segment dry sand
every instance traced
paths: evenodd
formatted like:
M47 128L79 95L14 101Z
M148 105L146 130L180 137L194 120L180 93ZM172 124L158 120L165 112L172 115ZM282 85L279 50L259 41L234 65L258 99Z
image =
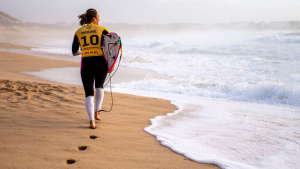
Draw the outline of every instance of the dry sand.
M114 101L114 106L112 111L108 113L101 113L102 121L96 121L97 129L92 129L88 128L89 123L84 104L85 98L83 88L69 85L63 85L35 78L28 75L20 74L19 71L34 71L47 68L69 66L79 66L80 63L43 58L27 55L4 52L0 52L0 168L204 168L219 168L213 165L196 163L160 144L154 137L143 131L144 128L150 125L150 118L172 112L177 109L167 100L136 96L125 94L113 93ZM107 110L111 107L110 93L106 92L103 108ZM29 49L29 47L0 43L0 48L16 48ZM75 164L67 164L68 159L75 159ZM96 139L91 139L90 136L96 136ZM78 150L86 148L85 150Z

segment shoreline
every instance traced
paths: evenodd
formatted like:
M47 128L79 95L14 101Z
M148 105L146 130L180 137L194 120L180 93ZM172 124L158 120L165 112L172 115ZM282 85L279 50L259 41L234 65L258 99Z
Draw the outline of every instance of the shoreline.
M84 93L82 87L77 87L70 85L64 85L54 82L35 78L32 76L18 73L21 71L33 71L56 67L79 66L79 62L64 61L21 54L0 51L0 79L9 79L7 80L1 80L1 125L1 143L2 153L0 153L1 163L4 167L29 168L68 168L66 160L75 158L76 163L71 166L82 167L99 167L99 163L102 168L155 168L220 168L214 165L198 163L190 160L185 157L174 152L169 148L163 146L152 136L142 130L147 126L151 125L149 119L175 111L177 108L167 100L131 95L119 93L113 93L114 101L115 104L111 113L102 113L101 116L103 120L96 122L97 128L94 130L87 128L88 120L84 105ZM111 103L109 92L106 92L106 96L102 107L108 109ZM77 149L82 146L87 146L87 149L83 151ZM88 137L94 135L99 137L95 140ZM25 48L18 45L14 45L13 48ZM4 44L0 44L4 48Z
M63 70L66 68L73 67L78 67L78 70L80 70L80 57L78 56L73 57L75 56L59 55L64 57L58 57L58 55L53 53L40 52L31 50L33 48L40 48L38 47L29 46L25 46L14 44L9 44L4 42L0 42L0 52L5 52L22 54L39 57L51 59L49 60L58 60L70 62L76 62L79 64L67 64L67 66L60 67L55 65L52 67L47 67L39 69L26 71L27 70L22 70L22 72L31 72L29 73L24 73L27 74L32 74L38 78L51 82L55 82L58 80L48 80L44 77L40 75L35 75L33 74L37 74L42 71L54 68L57 68L64 72L67 72L73 77L77 77L80 81L80 73L75 74L67 70ZM117 72L115 74L113 79L112 77L112 84L118 84L124 82L130 82L133 80L135 81L142 80L148 76L151 77L158 79L165 79L170 77L162 74L160 74L156 73L156 72L138 68L135 68L123 66L120 65ZM74 84L59 82L58 83L70 85L74 85ZM52 73L56 73L58 72L54 72Z

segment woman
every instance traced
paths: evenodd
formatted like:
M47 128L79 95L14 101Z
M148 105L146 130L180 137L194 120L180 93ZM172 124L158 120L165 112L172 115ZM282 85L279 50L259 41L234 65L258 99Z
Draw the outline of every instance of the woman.
M90 123L90 128L95 129L95 119L100 121L100 111L104 96L103 84L107 75L108 68L101 48L103 41L103 35L104 35L110 32L107 29L99 25L100 18L98 12L94 9L88 9L85 14L79 15L80 23L82 27L77 30L74 37L72 48L72 52L74 56L82 54L81 65L81 77L86 97L85 102L85 106L89 117ZM95 97L95 103L96 105L94 110L94 81L95 83L96 92ZM80 45L81 51L78 49Z

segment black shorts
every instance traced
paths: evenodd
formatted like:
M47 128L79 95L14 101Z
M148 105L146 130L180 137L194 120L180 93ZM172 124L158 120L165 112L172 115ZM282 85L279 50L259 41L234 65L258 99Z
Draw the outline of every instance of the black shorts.
M95 87L98 88L103 88L104 82L106 78L108 69L104 56L96 56L92 57L83 57L81 61L81 77L83 86L85 91L86 97L90 96L94 96L94 81L95 83Z

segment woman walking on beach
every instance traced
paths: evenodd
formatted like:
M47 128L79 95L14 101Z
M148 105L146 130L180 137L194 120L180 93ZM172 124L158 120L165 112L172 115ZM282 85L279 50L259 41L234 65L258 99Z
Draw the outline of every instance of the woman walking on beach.
M104 96L103 85L107 75L108 68L101 47L103 43L103 36L110 32L104 27L99 25L100 18L98 12L94 9L88 9L85 14L79 15L80 23L82 27L77 30L74 37L72 48L72 52L74 56L82 54L81 63L81 76L82 82L85 92L86 97L85 102L85 106L89 117L90 123L90 128L95 129L95 119L100 121L100 112ZM94 109L94 82L95 84L96 91L95 98L95 103L96 105ZM80 45L81 50L82 51L78 50Z

